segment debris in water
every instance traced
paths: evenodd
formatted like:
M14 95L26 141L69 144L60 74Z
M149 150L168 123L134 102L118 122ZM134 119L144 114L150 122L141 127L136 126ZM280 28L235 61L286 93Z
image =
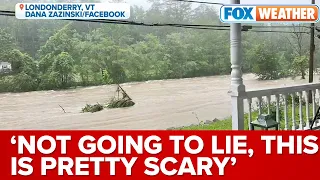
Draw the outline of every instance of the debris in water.
M65 112L63 113L66 113L65 109L60 105L59 104L60 108Z
M107 106L107 108L115 108L130 107L135 105L135 104L129 96L122 88L118 83L117 91L116 89L117 96L112 99L111 100ZM122 95L122 97L120 97L120 92Z
M118 86L116 92L118 94L114 96L106 106L108 108L117 108L130 107L135 105L135 104L125 91L123 90L119 84L116 86ZM89 112L93 113L95 112L102 111L105 107L102 105L98 103L94 105L87 104L82 110L82 112ZM122 97L120 97L120 92L122 95Z
M98 103L94 105L87 104L82 110L82 112L91 112L92 113L100 111L104 109L104 107Z

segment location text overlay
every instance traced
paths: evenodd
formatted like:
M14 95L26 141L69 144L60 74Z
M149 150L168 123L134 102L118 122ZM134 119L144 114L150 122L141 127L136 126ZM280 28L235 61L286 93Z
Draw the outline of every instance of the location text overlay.
M130 18L130 5L125 3L20 3L15 5L15 14L17 19L108 19L113 20L122 19L126 19Z

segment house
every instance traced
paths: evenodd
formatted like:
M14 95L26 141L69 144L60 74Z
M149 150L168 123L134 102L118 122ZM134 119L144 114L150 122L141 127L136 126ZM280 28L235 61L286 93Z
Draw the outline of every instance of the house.
M320 120L318 113L320 110L319 106L320 98L320 83L312 83L289 86L250 90L246 89L245 84L243 80L241 66L243 62L242 47L241 43L242 35L242 27L240 23L230 23L230 49L231 57L230 55L231 67L231 84L230 91L228 92L231 97L232 115L232 130L244 130L245 122L248 123L249 130L253 130L250 125L252 121L254 121L252 113L254 108L257 108L259 115L266 114L271 114L271 108L275 108L275 119L278 123L283 122L282 126L278 125L278 129L291 130L306 130L310 129L310 123L314 129L320 129ZM240 0L230 0L232 4L240 4ZM298 97L298 103L294 100ZM244 113L247 113L247 117L245 117ZM257 103L257 107L253 105ZM309 120L313 120L312 124ZM309 103L304 103L312 101Z
M11 71L12 70L11 63L7 62L0 62L0 73L6 73Z

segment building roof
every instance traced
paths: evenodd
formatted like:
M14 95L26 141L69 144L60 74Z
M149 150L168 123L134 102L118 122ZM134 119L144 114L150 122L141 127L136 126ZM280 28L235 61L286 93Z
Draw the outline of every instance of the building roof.
M7 62L0 62L0 65L11 65L11 63Z

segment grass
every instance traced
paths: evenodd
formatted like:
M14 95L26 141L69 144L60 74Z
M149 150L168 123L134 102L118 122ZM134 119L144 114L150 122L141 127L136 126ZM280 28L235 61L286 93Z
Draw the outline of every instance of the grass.
M221 120L208 124L201 123L197 125L193 125L175 128L173 129L176 130L231 130L232 128L232 121L231 117L229 117L222 120ZM285 129L284 107L284 106L280 105L280 127L281 129ZM288 129L292 129L292 123L293 125L292 118L292 105L288 104ZM299 106L297 103L295 106L295 122L296 128L298 128L300 123L299 110ZM303 109L302 114L304 125L305 127L306 121L306 105L303 105ZM256 120L259 114L258 110L255 110L251 113L252 117L252 121ZM244 116L245 122L245 130L249 130L248 121L248 114L247 112ZM312 105L310 103L309 108L309 119L313 119L312 109ZM262 108L262 113L266 113L267 109L266 108ZM274 111L275 106L271 106L272 111Z

